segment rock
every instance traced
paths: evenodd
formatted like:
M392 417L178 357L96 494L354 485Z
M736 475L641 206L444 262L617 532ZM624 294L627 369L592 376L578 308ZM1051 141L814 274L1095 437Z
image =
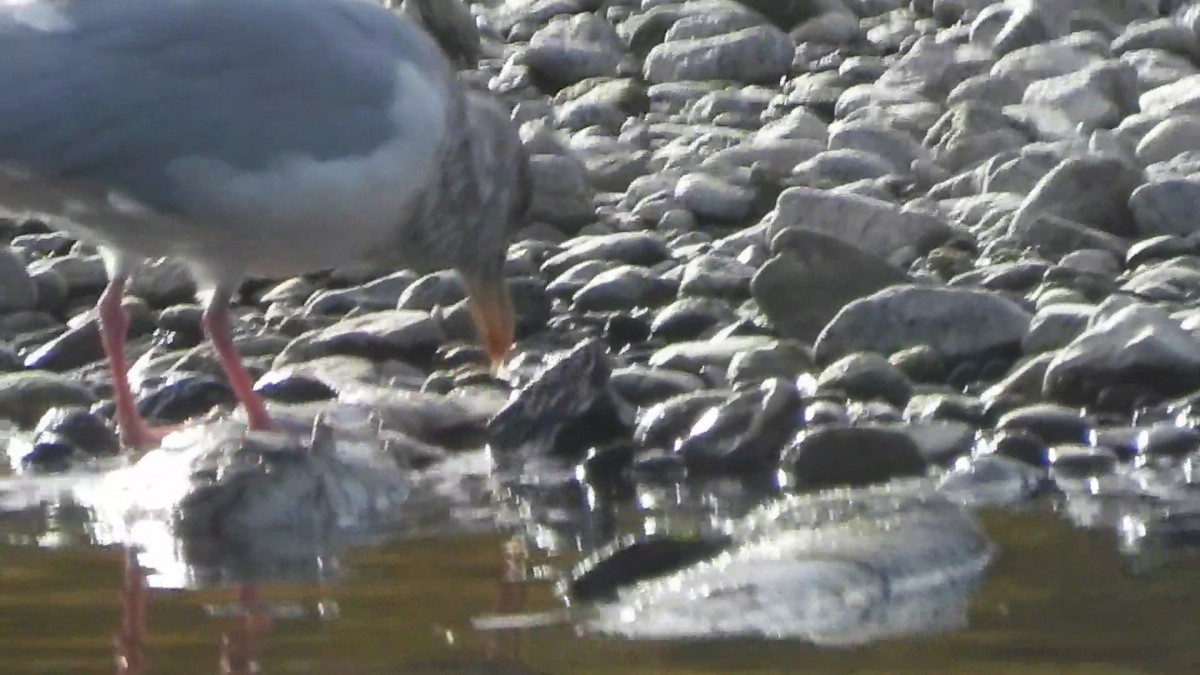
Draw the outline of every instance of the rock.
M0 418L12 420L23 426L33 426L51 408L90 405L96 401L95 394L77 379L79 378L39 371L0 374Z
M1192 336L1160 309L1147 305L1133 304L1106 315L1098 315L1093 325L1066 347L1060 350L1047 369L1044 377L1043 392L1047 397L1073 404L1095 404L1105 388L1132 386L1166 396L1180 395L1200 387L1200 347Z
M1128 202L1131 194L1145 180L1141 172L1129 167L1119 160L1105 157L1090 157L1086 159L1076 158L1066 159L1040 180L1022 204L1014 219L1014 229L1021 221L1040 215L1052 215L1070 219L1109 234L1127 236L1134 234L1134 219Z
M904 211L892 204L874 198L828 192L802 187L792 187L780 193L775 209L763 219L769 237L774 238L785 228L798 227L835 237L866 252L883 258L894 264L906 266L920 255L945 242L951 235L950 227L939 218L920 212Z
M774 342L774 338L763 336L744 336L706 340L678 342L662 348L655 352L648 361L651 366L697 373L701 373L708 369L714 369L724 373L728 368L730 363L739 353L752 349L769 346Z
M1143 166L1170 160L1182 152L1189 150L1200 150L1200 115L1185 115L1165 119L1156 125L1141 139L1136 148L1136 157Z
M678 441L691 431L697 420L705 411L724 402L730 396L729 391L706 389L673 396L666 400L643 409L639 412L633 435L634 440L638 447L646 450L665 449L673 452Z
M1116 61L1106 61L1078 71L1033 82L1026 88L1023 98L1024 104L1048 107L1065 116L1069 122L1089 130L1099 128L1112 128L1128 115L1137 111L1137 72L1132 66Z
M387 309L408 309L412 307L397 306L405 292L418 278L415 272L403 270L366 283L343 289L318 291L310 294L304 302L306 313L339 315L345 314L356 308L367 311L375 311Z
M909 285L893 287L853 302L840 311L819 336L814 350L818 361L827 362L854 351L871 351L886 355L911 346L927 345L951 362L990 354L1015 352L1028 329L1031 315L1015 303L999 295L966 289L934 288Z
M419 363L427 363L436 349L444 340L443 328L426 312L413 310L385 310L343 320L329 327L311 330L292 340L274 362L273 368L325 356L338 355L363 356L374 359L394 358Z
M805 432L785 452L781 465L797 485L809 489L815 489L850 486L863 486L886 482L897 477L922 475L926 468L926 462L916 444L905 434L898 431L868 427L835 427L829 426Z
M631 265L623 265L598 274L573 295L572 306L579 311L606 311L658 306L675 297L678 289L677 284L656 274L647 268Z
M691 211L700 218L736 223L749 217L752 211L755 197L753 192L733 185L715 176L701 173L694 173L683 176L676 185L674 196L680 206Z
M589 184L585 166L577 160L560 155L535 155L530 158L531 177L534 187L532 204L530 208L530 218L551 224L568 234L573 234L596 218L592 200L593 190Z
M622 43L612 25L596 14L582 13L566 17L559 17L551 21L533 35L522 56L524 61L536 75L544 79L557 89L591 77L615 75L622 56Z
M752 277L755 273L755 268L728 257L714 254L706 254L693 259L685 264L678 292L683 295L725 297L735 299L741 299L749 296Z
M590 261L610 261L631 265L652 266L670 258L671 251L660 235L642 232L631 232L578 238L572 241L568 249L547 259L542 266L542 271L549 276L557 277L578 264Z
M170 306L178 303L195 301L196 293L196 285L190 270L179 259L158 258L145 261L137 267L128 280L127 292L144 300L151 307L160 308Z
M1083 443L1087 441L1092 427L1088 419L1082 416L1079 409L1055 404L1037 404L1017 408L1001 416L996 425L996 430L1002 432L1018 432L1030 434L1037 438L1046 446L1067 443Z
M715 556L730 545L731 537L715 534L686 538L656 534L625 537L590 554L573 568L565 588L573 599L584 602L615 598L618 589L648 579L662 575Z
M772 377L795 378L812 369L814 365L811 348L797 340L783 339L766 346L750 349L736 355L731 361L726 374L726 379L734 383L745 383L758 382Z
M1161 235L1174 235L1185 237L1200 230L1200 223L1196 222L1195 215L1200 209L1200 180L1177 179L1154 180L1137 188L1129 198L1129 207L1132 212L1136 230L1141 237Z
M703 378L693 374L661 368L650 368L642 366L631 366L614 370L610 378L613 389L623 400L640 407L646 407L662 402L679 395L691 393L704 388L706 384Z
M693 340L712 334L717 328L732 323L737 318L734 309L726 302L712 298L692 297L683 297L657 311L650 327L651 333L654 337L670 341Z
M32 442L27 453L19 459L22 468L38 472L61 471L70 469L74 462L95 457L111 457L117 455L120 449L117 434L103 419L83 407L56 407L47 410L35 427Z
M54 271L67 281L69 295L74 297L98 294L107 284L107 273L102 259L98 255L82 256L73 254L67 256L36 261L28 266L29 274L36 274L45 271Z
M0 313L6 313L18 311L31 310L38 304L37 287L19 256L11 250L0 250Z
M690 472L726 475L733 473L770 473L776 470L782 449L798 427L802 401L794 382L781 378L769 378L758 389L736 393L722 403L707 410L698 417L687 434L677 443L676 450Z
M864 400L880 399L901 407L905 405L912 393L913 387L912 383L903 373L880 354L870 353L859 353L846 356L828 366L817 378L817 386L843 391L849 398Z
M1052 351L1064 347L1081 334L1087 327L1095 308L1094 306L1071 303L1063 303L1042 308L1033 316L1027 333L1022 341L1022 350L1026 355Z
M507 460L523 457L551 455L581 457L588 447L629 433L633 416L615 401L609 386L611 363L603 345L595 340L588 340L557 356L513 396L487 424L486 433L495 461L503 466Z
M791 66L795 46L787 34L772 26L759 25L712 37L665 42L651 49L645 61L644 74L646 80L655 83L685 80L730 80L747 83L770 82L786 75Z
M1012 218L1006 236L1016 246L1033 248L1043 255L1053 259L1083 248L1107 250L1120 257L1125 256L1129 246L1128 241L1120 237L1106 233L1067 219L1051 215L1026 212L1019 218Z

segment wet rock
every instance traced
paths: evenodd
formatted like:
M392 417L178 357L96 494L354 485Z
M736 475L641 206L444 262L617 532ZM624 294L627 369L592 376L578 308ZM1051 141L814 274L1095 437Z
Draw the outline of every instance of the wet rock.
M47 410L35 427L29 451L18 460L24 469L40 472L59 471L71 468L72 463L94 457L109 457L117 455L120 449L116 433L105 421L85 408L77 407L56 407Z
M1040 439L1044 445L1083 443L1087 441L1091 427L1089 420L1082 416L1079 409L1053 404L1038 404L1023 407L1013 410L1001 416L996 425L997 431L1009 431L1030 433Z
M989 441L989 446L996 454L1017 460L1034 467L1043 467L1048 465L1048 446L1038 437L1030 433L1021 431L999 433Z
M174 373L163 381L144 387L138 398L138 410L147 419L170 423L179 423L201 415L220 405L235 405L236 401L230 388L225 382L210 376L193 373L180 372Z
M508 402L487 424L486 435L496 461L521 454L539 455L570 454L581 455L586 448L623 433L632 421L624 407L613 398L609 384L612 367L605 349L598 340L587 340L558 356L539 372L531 381L512 396ZM604 417L603 426L599 425L599 417ZM597 424L589 429L588 421ZM580 440L586 436L586 445Z
M1063 487L1064 482L1068 483L1109 474L1116 468L1118 461L1116 454L1111 449L1075 444L1057 445L1050 448L1047 454L1051 477Z
M68 407L92 404L96 399L92 391L76 378L42 371L32 371L0 374L0 418L10 419L23 426L32 426L50 409L58 407Z
M1139 430L1136 437L1136 450L1145 457L1182 457L1193 453L1200 449L1200 431L1187 427L1183 427L1172 424L1157 424L1147 428Z
M886 482L896 477L922 475L928 466L918 447L906 434L898 431L867 427L840 427L826 426L803 433L784 453L782 466L798 486L813 489L846 486L861 486Z
M687 434L675 447L690 472L719 474L758 472L773 472L777 467L782 449L798 427L801 404L800 394L793 382L780 378L767 379L757 390L739 392L700 415Z
M999 454L989 454L960 460L938 480L938 492L952 500L971 505L1005 505L1018 503L1035 495L1043 481L1042 472L1020 461Z
M639 413L633 435L634 440L641 449L666 449L673 452L679 439L683 437L692 429L700 415L709 409L719 405L729 397L729 391L707 389L678 395L644 409Z
M1000 295L964 289L935 288L916 286L896 286L850 303L824 329L816 342L815 351L818 361L828 361L856 351L870 351L887 354L912 346L927 345L951 361L1016 350L1026 333L1031 319L1031 315L1015 303Z
M625 537L591 554L573 568L564 589L573 599L584 602L615 598L618 589L671 572L716 555L729 546L732 540L728 535L712 534L691 538L674 537L662 535L646 535Z
M906 420L923 421L948 420L958 421L975 426L981 426L984 420L984 405L976 398L962 394L940 393L913 394L906 405L903 415Z
M329 327L311 330L292 340L275 361L274 368L323 356L340 355L362 356L374 359L393 358L418 363L427 363L444 339L443 329L427 312L412 310L385 310L343 320Z
M909 276L882 258L862 251L836 237L800 228L786 228L776 236L772 248L778 253L759 269L751 281L751 291L759 306L783 336L809 342L815 340L827 323L848 303L894 285L909 282Z

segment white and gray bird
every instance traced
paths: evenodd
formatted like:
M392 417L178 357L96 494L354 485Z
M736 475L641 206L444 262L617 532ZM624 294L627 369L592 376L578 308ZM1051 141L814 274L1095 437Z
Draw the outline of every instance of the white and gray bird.
M120 306L125 283L142 259L167 256L183 261L195 276L204 306L204 326L252 429L271 428L272 422L236 352L229 331L227 304L245 276L282 277L368 260L421 270L454 268L463 276L482 341L494 361L501 361L513 341L513 321L503 271L508 235L523 219L529 200L528 161L511 119L498 103L461 85L436 42L410 20L366 0L12 0L0 6L0 207L11 212L40 214L55 226L99 245L110 279L97 307L103 345L112 370L117 421L124 446L152 447L164 433L142 420L129 384L124 350L127 320Z

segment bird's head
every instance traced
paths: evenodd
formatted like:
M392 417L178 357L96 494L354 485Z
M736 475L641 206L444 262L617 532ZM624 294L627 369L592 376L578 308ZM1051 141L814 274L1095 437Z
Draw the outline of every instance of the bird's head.
M511 236L527 222L533 191L528 155L520 139L516 126L505 109L490 97L468 92L466 99L466 121L468 125L474 178L477 186L480 207L471 236L460 251L461 258L456 266L467 287L471 312L482 344L496 367L501 363L511 348L514 340L515 325L505 272L507 249Z

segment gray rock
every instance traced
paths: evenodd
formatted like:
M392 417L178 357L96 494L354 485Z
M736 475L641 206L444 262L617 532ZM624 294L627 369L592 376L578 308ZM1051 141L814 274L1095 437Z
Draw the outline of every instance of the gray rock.
M1084 305L1068 303L1052 305L1042 308L1033 316L1027 333L1022 342L1022 349L1025 354L1034 354L1052 351L1064 347L1084 332L1095 309L1093 305Z
M1144 180L1143 173L1116 159L1095 156L1083 158L1070 158L1065 160L1038 182L1033 191L1026 197L1014 220L1014 227L1021 227L1025 219L1034 218L1038 215L1051 215L1063 217L1113 235L1128 236L1134 233L1134 219L1128 203L1129 196Z
M190 271L181 261L174 259L158 258L145 261L137 267L129 279L127 289L129 293L141 298L152 307L160 308L183 302L188 302L194 300L197 288Z
M37 286L27 271L23 261L12 249L0 250L0 313L7 313L17 311L31 310L38 304L37 291Z
M611 373L610 382L614 391L623 399L636 406L645 407L660 403L675 396L695 392L705 387L704 379L694 374L671 370L664 368L651 368L643 366L631 366L617 369Z
M442 327L426 312L413 310L385 310L343 320L331 326L306 332L293 340L274 361L275 368L324 356L339 355L363 356L375 359L388 359L411 360L418 363L427 361L445 338Z
M525 63L539 76L544 78L559 88L590 77L615 75L622 56L622 43L612 25L596 14L582 13L567 17L558 17L536 32L532 37L523 55Z
M1166 179L1147 183L1137 188L1129 198L1129 207L1133 214L1135 227L1141 236L1174 235L1186 237L1200 230L1200 223L1195 218L1200 209L1200 180Z
M1082 70L1033 82L1026 88L1023 98L1025 104L1051 108L1063 115L1073 124L1089 129L1113 127L1129 114L1137 110L1137 74L1133 67L1117 61L1107 61Z
M649 366L693 373L702 373L708 370L715 370L722 373L726 372L731 362L739 353L754 349L767 347L774 343L774 338L763 336L744 336L740 337L720 338L680 342L658 349L649 360Z
M578 264L589 261L608 261L634 265L648 266L657 264L669 258L671 254L670 249L660 235L642 232L630 232L577 238L571 241L568 249L547 259L542 267L542 271L549 276L556 277Z
M1137 159L1144 165L1167 161L1188 150L1200 150L1200 116L1192 115L1167 118L1155 126L1141 139L1136 148Z
M654 47L645 60L644 74L649 82L666 82L682 80L731 80L750 83L759 82L770 82L786 75L791 66L795 47L790 37L776 27L762 25L744 29L714 37L667 42Z
M1124 257L1129 247L1129 241L1120 237L1099 231L1085 225L1060 217L1044 214L1030 214L1020 218L1012 218L1006 233L1006 238L1012 243L1021 248L1028 247L1033 248L1043 255L1053 259L1066 255L1080 249L1100 249L1109 251L1118 256Z
M751 277L756 273L754 268L739 261L722 255L709 253L693 259L685 264L679 288L680 295L711 296L742 299L750 294Z
M763 347L755 348L736 355L731 361L725 378L733 383L744 383L759 382L772 377L795 378L813 368L814 364L811 348L796 340L784 339Z
M777 469L781 452L796 430L802 405L799 393L794 382L783 378L769 378L758 388L735 393L719 405L704 411L674 448L689 471L701 474L728 475L732 473L772 473Z
M674 196L680 206L691 211L699 218L738 223L749 217L753 208L755 196L753 191L733 185L719 177L703 173L691 173L682 177L676 185Z
M456 272L447 270L431 273L418 278L404 288L391 308L399 310L414 310L428 312L438 306L451 306L466 297L466 292L461 279Z
M1098 318L1096 323L1058 353L1046 370L1042 391L1047 397L1073 404L1095 404L1105 388L1134 386L1167 396L1180 395L1200 387L1200 348L1193 336L1160 309L1148 305L1134 304L1117 310L1104 318Z
M847 303L893 285L909 282L909 276L886 261L831 236L794 227L781 233L775 239L778 254L761 267L751 281L751 291L759 306L781 335L809 343L815 340L825 326Z
M638 307L652 307L660 305L675 297L678 289L678 284L662 277L647 268L631 265L623 265L598 274L573 295L573 308L582 311L600 311L630 309Z
M1016 351L1028 328L1032 316L1011 300L996 294L964 289L948 289L913 286L899 286L884 290L849 304L831 321L818 338L815 348L818 361L827 362L855 351L871 351L886 354L917 345L928 345L948 360L965 359L1000 352Z
M1200 74L1189 76L1146 92L1138 99L1141 112L1149 115L1174 116L1192 114L1200 114Z
M552 224L570 235L595 219L595 212L592 200L593 190L589 184L586 169L578 160L560 155L535 155L530 158L531 177L534 187L530 218Z
M77 377L37 371L0 374L0 418L9 419L24 427L32 427L51 408L90 405L98 399Z
M796 165L792 172L792 182L816 188L827 189L863 180L879 178L897 172L897 166L875 153L851 149L836 149L822 152L808 160Z
M949 225L939 218L925 213L902 210L894 204L867 197L827 192L804 187L794 187L783 191L779 196L775 209L762 220L772 238L785 228L798 227L830 235L895 264L906 265L917 257L946 241L951 233Z
M80 256L73 254L62 257L35 261L28 266L29 274L50 270L60 275L66 280L70 296L75 297L97 293L107 285L107 273L102 259L99 255Z

